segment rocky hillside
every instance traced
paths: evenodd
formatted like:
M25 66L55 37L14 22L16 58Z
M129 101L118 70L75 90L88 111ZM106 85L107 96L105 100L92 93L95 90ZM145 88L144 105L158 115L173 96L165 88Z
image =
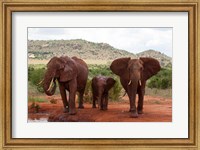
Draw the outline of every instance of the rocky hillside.
M59 56L66 55L71 56L69 57L75 56L79 57L83 59L102 60L112 60L116 58L123 57L131 57L135 58L136 56L133 54L124 50L120 50L114 48L108 44L104 43L95 43L79 39L77 40L58 40L38 41L40 40L32 41L34 40L28 41L28 48L29 58L45 59L49 59L53 56Z
M172 60L171 57L168 56L158 51L152 50L146 50L146 51L136 54L137 57L150 57L155 58L160 61L161 66L164 66L171 67L172 63L171 65L172 61L171 63Z
M91 42L84 40L79 39L75 40L29 40L28 43L28 55L29 59L34 59L47 60L54 56L59 56L66 55L71 57L74 56L87 60L87 59L92 60L112 61L113 60L117 58L124 57L138 58L139 57L151 57L155 58L159 60L162 66L171 66L171 58L167 56L166 55L154 50L149 50L136 54L131 53L124 50L117 49L113 47L106 43L97 43Z

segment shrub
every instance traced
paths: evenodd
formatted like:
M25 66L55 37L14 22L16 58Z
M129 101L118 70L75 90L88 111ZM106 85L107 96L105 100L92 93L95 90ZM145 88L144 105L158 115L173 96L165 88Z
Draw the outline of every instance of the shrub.
M110 70L108 65L88 65L89 67L89 78L93 78L93 77L98 75L109 76L113 75L112 71Z
M45 70L44 66L43 68L39 68L30 66L29 68L28 66L28 81L31 82L32 85L35 86L35 87L39 92L44 93L44 91L42 87L41 86L40 84L38 87L38 83L43 79L45 71Z
M112 87L111 90L109 92L109 99L112 101L118 101L120 99L122 87L120 81L118 79L114 79L116 80L114 87L113 85L113 89Z
M91 81L92 80L88 79L87 82L85 89L84 96L84 101L87 102L92 103L92 94Z
M147 86L150 88L154 88L163 89L172 88L172 70L170 69L161 69L161 71L156 75L149 79Z
M43 79L45 71L45 68L39 68L35 69L37 68L31 68L31 67L27 70L29 71L28 76L29 74L28 78L30 82L34 85L36 85Z

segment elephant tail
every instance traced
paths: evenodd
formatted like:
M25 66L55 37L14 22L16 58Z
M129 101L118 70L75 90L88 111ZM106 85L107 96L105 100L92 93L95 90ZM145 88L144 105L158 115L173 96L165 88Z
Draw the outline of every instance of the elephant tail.
M123 97L128 93L126 91L125 91L122 97Z

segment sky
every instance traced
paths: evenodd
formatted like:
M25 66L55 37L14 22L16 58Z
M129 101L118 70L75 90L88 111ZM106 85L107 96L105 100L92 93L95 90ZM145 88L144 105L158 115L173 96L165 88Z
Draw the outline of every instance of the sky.
M135 54L143 51L151 49L159 51L171 57L172 57L172 28L28 28L28 39L31 40L60 40L81 39L93 42L102 43L107 43L114 47L115 48L125 50Z

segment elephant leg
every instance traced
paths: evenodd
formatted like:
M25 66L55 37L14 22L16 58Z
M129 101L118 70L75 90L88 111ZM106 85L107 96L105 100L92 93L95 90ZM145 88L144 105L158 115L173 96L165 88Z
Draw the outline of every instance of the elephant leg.
M84 109L83 102L83 98L84 90L81 90L79 93L79 104L78 108L82 109L83 107Z
M103 110L107 110L108 102L108 95L107 93L104 97Z
M131 117L136 118L138 117L138 115L135 103L136 97L136 95L137 89L133 88L134 87L129 87L128 90L128 95L130 102L130 107Z
M69 105L67 99L66 93L64 85L63 85L59 83L59 88L61 96L63 103L64 108L63 112L65 113L69 111L68 106L69 108Z
M75 103L75 99L77 86L76 79L73 79L69 84L69 114L72 115L76 114Z
M92 108L96 108L96 104L97 98L95 94L93 92L93 104Z
M104 101L104 97L102 95L100 104L100 108L102 111L104 107L103 103Z
M143 112L143 103L144 97L145 89L141 89L140 91L139 89L138 96L138 105L137 109L139 114L142 114Z
M103 101L102 102L103 98L102 95L100 96L98 96L98 107L101 111L103 108L103 103L102 105Z

